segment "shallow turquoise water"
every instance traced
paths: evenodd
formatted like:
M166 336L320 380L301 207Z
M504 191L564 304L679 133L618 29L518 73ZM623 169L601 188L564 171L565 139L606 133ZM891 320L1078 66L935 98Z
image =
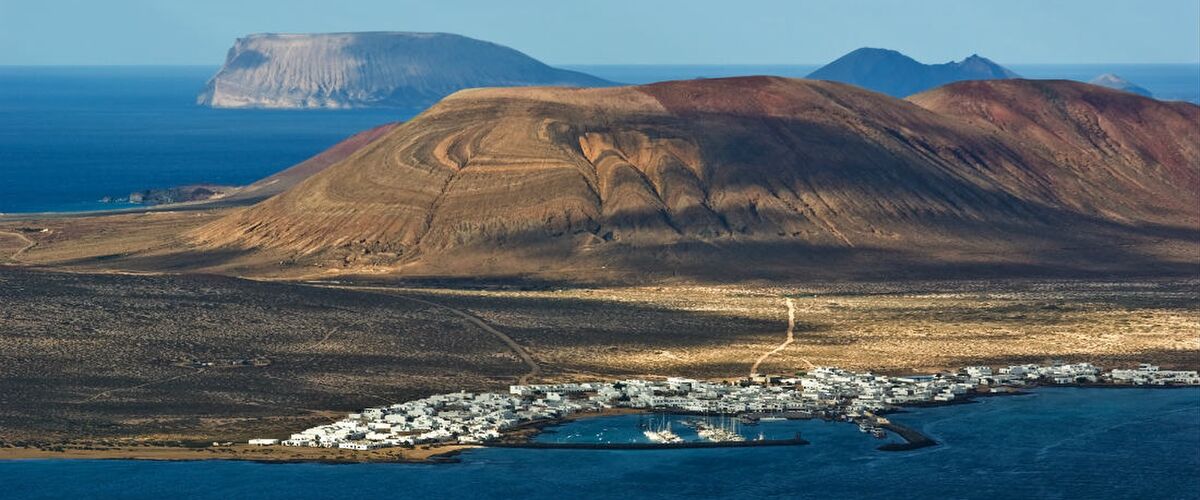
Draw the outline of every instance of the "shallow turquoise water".
M228 498L232 497L289 498L344 496L462 498L1074 498L1200 498L1200 389L1042 389L1031 395L985 399L977 404L921 409L893 416L896 421L918 428L943 444L911 452L881 452L874 449L882 442L862 434L853 425L812 421L761 424L764 433L800 431L813 444L798 447L637 451L483 449L463 454L462 463L443 465L379 464L343 465L224 462L180 462L32 460L0 462L0 481L8 498L88 497L93 498ZM575 439L568 436L600 433L636 438L639 416L582 420L559 428L541 439Z

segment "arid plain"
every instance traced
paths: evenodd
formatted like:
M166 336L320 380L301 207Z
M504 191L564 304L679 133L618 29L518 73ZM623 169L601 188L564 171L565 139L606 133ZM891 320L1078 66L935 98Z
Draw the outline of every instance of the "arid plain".
M4 225L3 252L17 257L0 268L0 346L7 360L0 369L0 437L8 447L28 449L193 445L283 434L361 407L447 391L497 389L520 380L582 380L679 375L712 378L744 378L756 360L784 343L790 298L795 308L794 341L763 360L761 372L788 373L819 364L906 374L961 366L1060 359L1120 367L1145 360L1182 368L1200 365L1200 283L1193 279L1087 279L923 280L724 284L668 283L654 286L563 284L532 280L488 281L391 280L364 275L286 281L103 268L104 259L81 259L82 254L117 253L112 245L137 245L138 237L111 239L86 234L93 225L120 229L122 220L150 235L157 221L206 220L205 211L184 212L16 221Z
M894 373L926 372L970 365L1065 360L1117 367L1144 361L1192 369L1200 364L1200 216L1196 212L1198 106L1157 101L1069 82L1011 81L952 85L902 101L843 85L774 77L680 82L614 89L465 91L401 125L364 132L316 157L221 200L116 213L3 216L0 222L0 439L12 457L102 448L118 456L133 456L130 446L166 449L286 434L359 408L457 390L500 390L515 382L677 376L734 379L758 373L790 373L821 364Z

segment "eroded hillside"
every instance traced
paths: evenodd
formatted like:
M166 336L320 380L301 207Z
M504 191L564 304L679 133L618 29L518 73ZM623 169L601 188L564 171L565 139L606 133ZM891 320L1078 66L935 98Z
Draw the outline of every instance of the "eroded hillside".
M1013 80L959 83L904 101L838 83L758 77L670 82L637 87L598 89L539 88L470 90L457 93L354 154L281 195L188 233L196 249L268 252L286 264L448 275L495 275L600 271L692 277L789 275L790 271L878 266L879 270L912 268L1113 269L1176 269L1195 246L1200 106L1160 102L1079 83ZM1144 243L1167 244L1151 250L1136 248Z

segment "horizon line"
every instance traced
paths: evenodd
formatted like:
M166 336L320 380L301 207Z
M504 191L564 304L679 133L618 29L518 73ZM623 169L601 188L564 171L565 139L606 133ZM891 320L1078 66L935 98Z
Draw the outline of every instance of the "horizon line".
M543 62L549 66L566 67L572 66L605 67L673 67L706 66L743 67L762 66L822 66L830 63L799 62L745 63L599 63L553 63ZM72 63L0 63L0 68L39 67L49 68L56 67L62 68L71 67L218 67L224 63L114 63L110 64ZM1187 62L1012 62L998 63L1004 65L1037 66L1041 65L1052 66L1124 65L1200 65L1200 60Z

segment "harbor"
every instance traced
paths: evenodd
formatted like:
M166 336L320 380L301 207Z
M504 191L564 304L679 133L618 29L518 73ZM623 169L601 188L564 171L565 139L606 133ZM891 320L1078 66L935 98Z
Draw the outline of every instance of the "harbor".
M675 377L658 380L629 379L612 382L596 382L511 385L507 393L451 393L385 406L368 408L337 421L291 434L287 439L260 438L249 441L251 445L321 448L366 451L397 447L463 445L542 447L566 443L535 443L531 438L542 428L567 419L617 410L650 414L640 425L641 438L628 443L570 443L570 448L603 449L610 445L633 445L632 449L795 445L804 439L747 439L740 427L791 419L819 419L854 424L864 433L883 440L892 432L906 441L879 447L885 451L900 451L936 445L936 441L917 431L891 422L884 415L908 407L955 404L983 396L1017 394L1022 390L1040 385L1099 384L1160 387L1200 385L1200 376L1194 371L1170 371L1148 364L1106 372L1088 363L1053 363L1046 366L1031 364L1002 367L972 366L955 371L924 375L897 376L848 371L833 367L818 367L790 376L765 376L733 382L717 382ZM696 439L684 440L665 414L698 416L685 424L695 432Z
M386 496L401 491L410 496L476 498L483 487L525 498L559 498L590 487L617 496L620 486L636 482L639 494L673 498L716 498L741 495L752 498L794 498L819 488L838 498L943 498L957 492L977 492L988 498L1102 498L1106 497L1135 498L1151 488L1167 498L1193 498L1196 481L1179 471L1200 470L1194 445L1200 437L1194 422L1200 418L1200 388L1111 390L1094 387L1039 387L1025 396L979 398L972 404L907 408L889 417L915 429L932 429L943 446L900 452L881 452L878 441L865 436L854 425L821 419L766 421L746 429L753 435L764 429L769 437L785 438L798 431L811 445L644 450L497 447L485 446L466 449L456 456L458 463L433 465L381 463L389 458L374 455L403 447L364 452L322 448L260 447L261 452L313 454L303 463L217 459L217 454L194 449L190 461L138 460L0 460L17 491L62 493L66 496L128 498L128 483L110 480L116 470L165 497L177 484L196 484L195 492L211 492L210 498L255 497L295 498L310 495L337 497L352 489L357 495ZM640 437L639 413L587 414L545 429L537 441L605 439L615 441ZM377 463L331 466L311 463L323 453ZM1156 432L1148 436L1143 425L1155 425ZM676 431L686 437L688 430L677 424ZM1050 449L1034 456L1030 450Z
M811 444L799 435L795 435L792 439L735 440L707 441L636 442L542 442L538 441L522 442L501 442L485 444L486 447L509 448L554 449L598 450L659 450L682 449L727 448L771 447L780 446L795 446Z

